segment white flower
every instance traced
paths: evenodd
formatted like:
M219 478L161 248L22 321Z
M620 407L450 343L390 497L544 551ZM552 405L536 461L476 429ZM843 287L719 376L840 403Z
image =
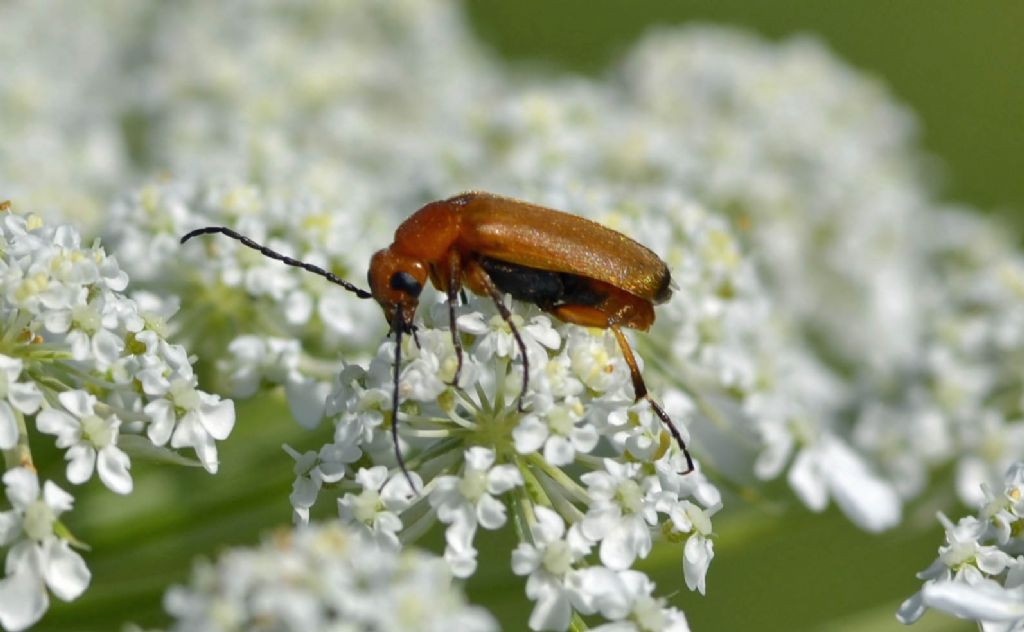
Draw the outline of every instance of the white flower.
M714 555L713 543L710 537L712 533L711 516L719 507L714 507L710 510L704 510L689 501L683 500L671 508L669 513L675 530L681 533L690 534L684 547L683 564L684 577L688 588L704 594L706 589L706 574Z
M495 465L495 453L487 448L470 448L464 455L465 461L462 476L443 476L435 478L429 497L431 505L437 511L438 519L449 526L446 530L446 558L454 562L453 570L457 576L464 577L473 574L476 565L473 543L477 525L489 530L499 529L506 522L505 505L495 497L523 484L522 476L514 466L509 464Z
M595 334L584 330L574 329L570 333L567 345L568 355L571 360L572 372L589 388L602 393L620 391L628 382L628 369L619 351L614 337L605 332Z
M516 358L520 351L510 328L498 313L493 313L486 322L482 312L474 312L460 317L457 322L460 330L476 335L479 341L473 350L474 355L483 362L495 356L503 358ZM559 333L552 328L550 319L543 316L534 316L528 323L522 316L514 316L512 321L519 331L527 350L531 362L535 362L547 355L545 349L554 349L561 345Z
M223 440L230 434L235 422L234 403L230 400L222 400L219 396L201 391L195 388L193 375L188 378L177 376L163 382L152 395L158 395L165 398L153 400L145 406L145 411L153 420L146 432L153 443L160 446L169 442L173 448L192 447L203 466L212 474L218 470L217 449L214 440Z
M379 465L369 469L361 469L357 472L355 481L364 488L360 494L349 493L338 500L339 515L343 521L361 525L372 539L384 546L389 546L396 550L400 548L400 543L396 534L404 527L399 514L410 506L415 498L416 493L410 486L404 475L400 472L389 475L388 468ZM422 487L422 481L416 473L409 473L416 490Z
M38 414L36 422L40 431L57 436L57 448L66 449L65 457L68 462L67 475L69 481L76 484L84 483L90 478L95 469L106 486L116 493L127 494L132 491L133 483L129 472L130 462L128 457L117 445L118 433L121 421L115 416L102 418L95 412L96 398L81 390L61 392L58 397L67 412L52 408L45 409Z
M598 608L605 617L616 622L596 626L593 630L604 632L689 632L689 627L683 613L675 608L665 607L663 600L653 597L654 584L648 577L638 571L621 571L613 584L609 582L606 591L606 605ZM615 590L609 590L614 584Z
M823 436L817 443L802 450L796 457L788 475L790 484L808 507L816 511L824 510L830 494L855 524L868 531L879 531L890 528L899 522L901 514L901 502L891 484L875 475L861 458L848 446L833 436Z
M590 543L580 534L577 526L573 526L567 535L564 522L557 513L543 506L535 508L535 522L531 525L532 543L521 542L512 553L512 571L518 575L527 575L526 595L536 602L529 620L531 630L566 630L571 618L574 597L571 590L565 585L565 579L573 570L574 566L590 551Z
M54 534L54 523L60 515L71 508L73 501L72 497L48 480L41 491L36 474L25 468L13 468L3 475L7 498L12 506L12 510L0 513L0 544L10 546L7 556L6 577L0 581L0 622L6 630L19 630L26 629L40 619L49 606L48 590L64 601L76 599L88 586L91 575L82 558L70 548L69 544Z
M282 447L288 455L296 462L293 469L296 476L289 499L293 509L294 522L298 524L305 524L309 522L309 509L315 503L324 480L319 468L318 452L310 450L303 453L298 452L286 444Z
M364 429L356 423L336 427L335 442L323 445L318 452L310 451L300 454L289 446L284 446L285 451L296 461L295 468L296 479L289 499L293 507L297 521L303 523L308 522L308 510L315 502L322 485L326 483L335 483L343 478L348 471L351 464L357 461L363 455L360 443L364 437Z
M513 433L516 450L524 455L542 449L546 461L555 466L564 466L574 462L577 452L588 453L597 445L599 438L598 432L594 426L586 423L580 424L585 410L578 399L570 397L561 404L553 405L539 414L531 414L524 417Z
M277 384L284 384L296 378L301 349L300 342L294 339L264 338L253 335L244 335L236 338L228 344L227 350L230 355L218 368L228 375L234 396L240 398L247 398L256 393L264 380Z
M591 503L588 511L581 524L583 535L595 542L600 542L600 559L605 566L615 570L622 570L631 566L637 557L645 558L649 553L652 545L650 526L657 523L655 504L642 485L644 481L638 481L639 464L624 464L605 458L604 465L606 472L595 471L583 475L581 479L588 487Z

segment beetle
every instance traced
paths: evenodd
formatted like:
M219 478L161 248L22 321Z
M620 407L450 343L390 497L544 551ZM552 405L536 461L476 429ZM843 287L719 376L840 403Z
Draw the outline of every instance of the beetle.
M452 384L456 384L463 365L463 349L456 325L456 303L463 288L491 299L513 335L524 365L518 409L528 388L529 368L525 344L503 301L503 295L534 304L562 321L588 327L612 330L630 371L636 401L646 399L684 452L688 474L695 468L683 437L666 413L650 396L622 327L645 331L655 322L654 306L670 299L673 285L668 266L651 250L622 234L585 218L507 197L481 192L469 192L424 205L397 227L392 245L372 255L367 274L370 291L363 290L322 268L276 252L227 227L211 226L194 230L181 237L181 244L200 234L224 234L270 258L313 272L365 299L376 299L396 338L391 428L397 463L409 479L397 437L399 375L402 334L416 335L413 320L422 290L428 280L447 296L450 332L458 363Z

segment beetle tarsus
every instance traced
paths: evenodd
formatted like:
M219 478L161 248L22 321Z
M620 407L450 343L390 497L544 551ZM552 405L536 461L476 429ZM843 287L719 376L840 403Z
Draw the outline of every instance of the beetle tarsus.
M682 451L687 463L687 469L679 474L683 475L687 475L695 470L695 466L685 441L680 432L664 410L652 399L648 393L643 396L650 405L652 409L668 429L674 439Z
M667 428L684 454L687 464L687 469L680 474L687 475L694 471L695 466L685 441L680 432L667 414L653 399L649 394L633 353L628 341L618 325L610 324L609 327L615 336L621 351L629 368L634 389L635 401L646 399L655 413Z

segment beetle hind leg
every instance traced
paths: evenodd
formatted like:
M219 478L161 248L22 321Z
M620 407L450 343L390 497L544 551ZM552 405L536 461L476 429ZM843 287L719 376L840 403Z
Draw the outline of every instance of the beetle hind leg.
M667 414L655 400L650 396L629 343L618 325L611 325L610 328L615 336L630 371L636 401L644 399L648 402L652 409L668 429L685 456L687 468L682 474L688 474L694 471L695 467L686 443L678 429Z
M695 467L690 453L680 431L661 407L649 394L631 347L621 329L622 324L629 326L638 325L646 328L653 320L653 313L649 304L623 297L611 297L620 299L614 302L608 301L599 308L585 305L560 305L548 311L561 320L586 327L607 328L613 332L630 371L636 401L646 399L654 412L667 428L685 456L687 468L682 474L689 474Z

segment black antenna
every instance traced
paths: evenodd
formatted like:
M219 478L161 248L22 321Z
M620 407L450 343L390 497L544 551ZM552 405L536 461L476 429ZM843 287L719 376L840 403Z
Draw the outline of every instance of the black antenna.
M200 235L211 234L222 234L239 241L244 245L257 251L269 258L283 262L287 265L297 267L318 275L356 294L359 298L364 299L372 298L372 294L338 277L332 273L315 265L286 256L256 242L246 236L226 227L216 226L210 226L190 231L179 240L182 245L192 238Z
M394 318L392 327L395 333L396 342L393 372L393 403L392 408L391 431L396 459L399 466L413 492L418 494L416 487L406 466L399 442L398 431L399 396L399 386L401 353L402 331L405 326L402 320L401 306L396 306Z

